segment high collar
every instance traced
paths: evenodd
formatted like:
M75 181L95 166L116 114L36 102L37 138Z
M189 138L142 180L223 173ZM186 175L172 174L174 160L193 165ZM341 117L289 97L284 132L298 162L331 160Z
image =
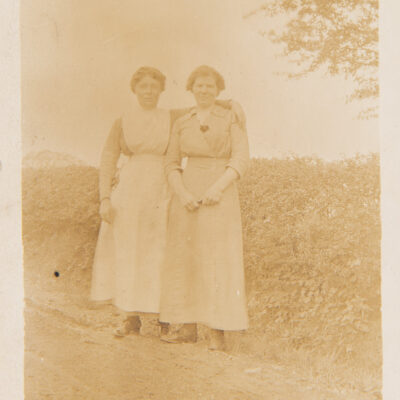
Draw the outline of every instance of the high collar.
M132 103L131 108L133 112L137 114L148 115L156 113L159 109L158 107L157 107L150 109L143 108L136 99L136 101Z

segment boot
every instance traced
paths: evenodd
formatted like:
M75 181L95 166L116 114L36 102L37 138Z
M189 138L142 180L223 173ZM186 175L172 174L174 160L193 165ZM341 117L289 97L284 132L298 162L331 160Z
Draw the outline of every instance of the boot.
M141 323L140 318L139 316L130 316L125 319L125 320L122 325L114 331L114 336L119 337L123 337L128 335L131 333L136 334L140 334Z
M225 349L225 345L224 332L223 330L215 329L210 329L209 348L211 350L224 351Z
M174 332L168 333L161 336L161 340L170 343L176 343L174 344L183 343L195 343L197 340L197 323L187 323L183 324L181 328Z
M158 323L160 327L160 337L162 337L168 335L169 329L169 323L165 322L158 321Z

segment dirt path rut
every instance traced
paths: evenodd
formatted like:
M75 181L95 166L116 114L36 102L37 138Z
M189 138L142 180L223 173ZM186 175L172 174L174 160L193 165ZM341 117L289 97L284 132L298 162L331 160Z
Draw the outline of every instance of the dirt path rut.
M154 400L201 400L256 400L260 399L277 400L331 400L344 399L348 400L348 396L321 390L310 383L295 377L277 365L269 364L248 356L209 351L203 343L180 345L171 345L162 343L155 337L130 336L122 339L115 339L112 334L112 327L105 316L103 322L94 322L79 315L79 306L71 304L58 305L50 297L46 302L31 298L26 300L25 322L26 326L25 388L26 400ZM99 311L93 313L99 315Z

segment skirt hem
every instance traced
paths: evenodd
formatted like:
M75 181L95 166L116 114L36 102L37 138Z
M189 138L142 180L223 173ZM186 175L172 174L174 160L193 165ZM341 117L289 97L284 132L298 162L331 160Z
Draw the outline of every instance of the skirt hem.
M136 308L129 308L129 309L120 305L116 303L114 298L100 299L96 299L90 298L90 301L95 303L98 304L109 304L114 306L119 310L125 313L140 314L144 314L148 315L150 314L159 315L159 310L155 311L152 309L144 310L140 310Z
M217 324L207 322L203 320L188 319L184 320L177 320L165 318L159 318L160 322L165 323L178 325L179 324L191 324L195 323L196 324L200 324L212 329L216 329L226 331L245 331L249 328L247 323L246 325L241 325L233 327L232 326L228 327Z

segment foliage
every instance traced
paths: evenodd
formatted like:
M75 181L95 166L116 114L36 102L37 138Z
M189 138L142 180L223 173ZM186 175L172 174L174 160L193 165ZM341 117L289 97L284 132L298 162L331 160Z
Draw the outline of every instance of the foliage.
M23 177L22 193L23 205L23 224L24 234L36 236L41 231L53 232L61 231L73 225L88 231L97 229L99 222L98 210L99 206L98 199L98 173L96 168L81 166L67 166L69 167L47 168L40 169L34 168L23 168Z
M273 16L280 14L285 14L290 18L284 29L279 32L271 31L269 34L273 41L284 46L284 54L301 67L301 71L290 76L300 76L324 67L333 75L341 73L353 79L358 86L349 99L371 99L375 101L379 95L378 72L379 55L378 50L378 20L379 4L378 0L334 0L330 1L322 0L268 0L263 5L248 16L263 10L267 16ZM364 111L362 116L367 117L376 116L377 109L375 105Z
M300 347L319 350L326 353L335 347L339 352L338 356L345 357L364 344L364 340L374 340L379 333L380 315L380 262L379 171L377 155L366 158L360 157L339 162L327 163L311 158L296 158L289 160L253 160L251 171L240 187L244 234L245 258L251 325L262 331L270 338L282 338L294 348Z
M22 216L24 247L24 266L39 264L38 278L43 274L51 277L55 269L61 272L89 269L92 262L100 220L99 216L98 171L94 167L76 166L65 167L49 168L24 168L22 174Z
M244 252L251 333L260 338L265 350L275 343L286 343L289 349L315 349L328 356L334 350L336 358L363 357L368 354L380 355L380 266L379 161L376 155L326 163L316 158L266 159L253 159L248 173L240 182L239 188L241 201L244 239ZM98 172L95 168L78 166L64 168L23 169L23 224L25 265L47 265L52 262L70 269L90 271L99 225L98 206ZM87 287L89 280L85 278L83 283ZM36 262L28 262L34 255Z

